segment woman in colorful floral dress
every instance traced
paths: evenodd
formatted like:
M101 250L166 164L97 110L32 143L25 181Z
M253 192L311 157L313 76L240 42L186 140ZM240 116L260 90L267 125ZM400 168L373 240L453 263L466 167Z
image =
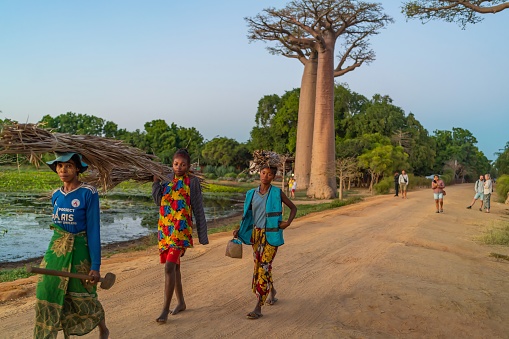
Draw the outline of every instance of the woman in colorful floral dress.
M255 309L247 314L247 319L257 319L263 316L261 312L263 304L273 305L277 301L272 274L272 263L280 246L284 243L283 238L283 230L290 226L297 212L297 208L281 189L271 185L278 168L262 165L260 171L260 186L247 192L244 207L244 215L239 229L233 232L234 237L238 237L243 243L252 245L253 250L254 270L252 281L252 290L256 297ZM287 221L282 221L282 202L290 208L290 213Z
M160 262L165 264L165 284L163 309L156 321L160 323L166 322L170 313L174 315L186 309L181 278L180 259L184 254L187 248L193 247L193 239L192 234L193 226L196 225L199 241L203 245L208 244L207 225L204 212L202 195L200 183L197 177L189 175L190 163L190 156L186 150L182 149L176 152L173 157L173 169L174 173L169 176L169 181L161 183L155 176L152 188L152 194L154 201L159 208L158 235L159 244ZM170 312L170 304L174 291L177 299L177 306ZM193 213L195 218L194 223L192 217Z

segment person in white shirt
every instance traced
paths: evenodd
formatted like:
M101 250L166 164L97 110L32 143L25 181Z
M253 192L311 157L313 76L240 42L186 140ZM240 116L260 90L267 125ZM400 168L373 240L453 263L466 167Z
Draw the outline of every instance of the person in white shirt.
M399 177L399 181L400 191L403 199L407 199L407 189L409 181L409 178L405 170L402 170L401 174Z

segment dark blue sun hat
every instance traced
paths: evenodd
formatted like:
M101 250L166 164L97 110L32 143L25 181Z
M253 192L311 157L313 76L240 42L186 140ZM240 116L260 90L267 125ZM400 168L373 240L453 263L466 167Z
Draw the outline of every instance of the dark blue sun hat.
M88 169L88 165L84 162L83 162L81 154L73 152L69 152L63 153L55 152L56 156L58 156L54 160L46 162L47 165L55 172L56 172L56 167L58 163L63 162L67 162L73 158L73 156L77 167L79 168L81 173L82 173ZM78 160L80 161L75 161Z

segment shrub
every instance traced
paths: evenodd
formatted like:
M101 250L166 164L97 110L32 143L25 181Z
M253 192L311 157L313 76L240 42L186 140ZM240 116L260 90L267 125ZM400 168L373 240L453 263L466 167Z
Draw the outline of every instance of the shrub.
M378 194L388 194L390 190L390 188L394 186L394 179L391 177L386 177L373 186L373 188L377 195ZM410 182L410 177L409 180Z
M496 190L498 197L498 202L504 203L506 201L508 193L509 193L509 175L505 174L498 178L496 182Z
M248 177L248 175L246 173L242 172L237 175L237 179L247 179Z
M225 178L230 179L235 179L237 176L237 174L232 172L228 173L227 172L224 176Z
M407 188L412 189L417 187L420 188L424 188L431 187L431 180L424 177L414 176L413 174L409 174L409 187Z
M203 168L203 173L214 173L214 175L216 170L215 166L208 165L204 167Z
M215 170L217 177L225 177L226 174L231 173L235 173L235 167L231 166L217 166Z
M444 183L446 186L454 184L454 172L450 170L446 170L441 176L440 174L440 180L441 178L444 182Z
M204 173L205 178L210 179L217 179L217 175L213 172L206 172L208 173Z

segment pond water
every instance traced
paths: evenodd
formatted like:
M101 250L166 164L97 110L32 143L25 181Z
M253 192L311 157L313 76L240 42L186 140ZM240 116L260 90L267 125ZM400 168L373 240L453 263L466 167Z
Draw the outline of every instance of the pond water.
M51 221L51 205L49 197L37 196L26 194L0 192L0 262L13 262L43 256L53 233L49 228ZM128 195L109 195L101 198L101 241L103 245L118 242L139 238L157 230L157 222L158 214L157 209L149 197ZM205 213L208 221L234 214L242 210L241 196L216 197L204 195Z

